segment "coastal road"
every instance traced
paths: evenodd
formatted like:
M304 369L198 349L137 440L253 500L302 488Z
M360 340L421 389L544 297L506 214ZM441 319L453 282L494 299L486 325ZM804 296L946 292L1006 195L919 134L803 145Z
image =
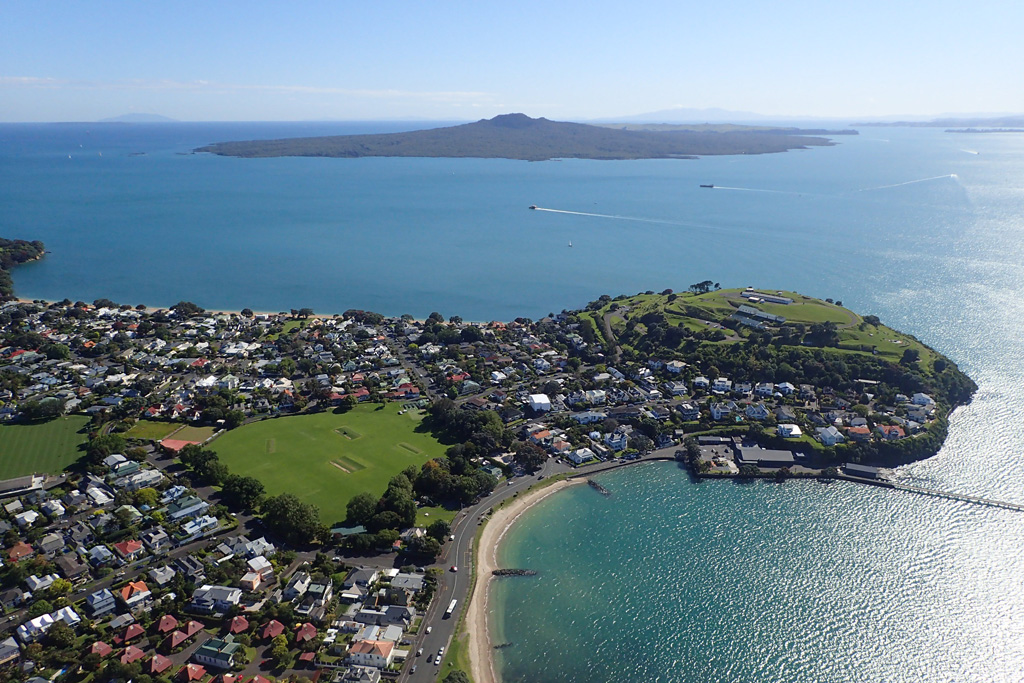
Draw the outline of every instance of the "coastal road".
M411 648L411 660L417 667L416 674L410 674L411 664L399 680L420 683L431 682L438 678L439 668L433 663L441 646L448 652L459 618L465 607L473 579L472 555L474 538L485 513L504 500L527 489L538 482L538 477L546 477L566 471L570 468L550 458L539 473L512 480L512 484L501 483L491 495L459 512L453 522L452 533L456 540L447 542L439 562L446 570L439 582L437 593L420 627L420 631ZM444 613L453 598L458 601L455 612L451 618L444 618ZM418 657L414 653L422 647L424 654ZM452 566L458 566L458 572L449 571ZM426 634L427 626L432 627L432 633Z

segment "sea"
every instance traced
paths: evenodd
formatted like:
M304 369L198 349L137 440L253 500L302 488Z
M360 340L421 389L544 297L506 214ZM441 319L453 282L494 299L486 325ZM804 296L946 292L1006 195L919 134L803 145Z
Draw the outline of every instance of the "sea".
M697 281L795 291L836 301L920 338L957 362L980 386L974 402L953 413L948 441L936 457L897 470L900 481L1024 504L1024 135L954 134L923 128L863 128L857 136L835 137L836 146L776 154L645 161L424 159L237 159L190 153L197 146L217 141L409 130L417 123L270 123L266 124L0 124L0 237L44 240L50 254L13 272L19 296L167 306L186 299L209 309L274 311L308 307L321 314L360 309L422 317L434 311L471 320L534 318L584 305L602 295L683 289ZM600 476L611 497L577 486L545 499L511 529L498 555L506 565L536 569L539 575L498 581L491 601L499 670L504 681L808 681L1022 681L1024 673L1024 513L852 484L694 482L673 463L639 465Z

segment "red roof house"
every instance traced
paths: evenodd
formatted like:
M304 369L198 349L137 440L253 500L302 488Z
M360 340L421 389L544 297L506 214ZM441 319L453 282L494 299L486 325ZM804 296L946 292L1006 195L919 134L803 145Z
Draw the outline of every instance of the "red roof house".
M126 540L113 545L114 549L125 559L134 559L141 553L143 545L141 541L137 540Z
M159 654L154 654L146 666L146 669L153 675L159 674L167 670L172 664L171 660L164 656Z
M183 632L179 630L175 630L170 634L166 640L167 645L171 649L177 648L188 640L188 636Z
M133 646L128 646L120 658L121 664L130 664L145 657L145 653L140 648Z
M112 647L103 641L97 641L90 647L90 653L98 654L100 656L104 658L110 655L112 651Z
M127 627L122 637L122 642L126 643L145 634L142 626L136 623L134 623Z
M272 620L263 627L261 635L263 639L272 639L284 633L285 629L284 625L280 622L276 620Z
M312 623L307 622L300 625L296 628L296 642L300 643L309 641L313 639L317 636L317 629Z
M197 633L203 630L204 626L202 623L195 620L191 620L185 624L185 633L187 637L191 637Z
M237 634L245 632L249 629L249 622L244 616L236 616L230 621L229 632L232 634Z
M172 615L169 614L162 616L158 624L158 633L167 633L176 629L178 625L178 620Z
M17 542L8 552L8 557L11 562L17 562L20 560L33 554L34 550L31 545L23 542Z
M198 681L202 680L206 676L206 671L204 667L200 665L189 663L182 667L177 674L177 678L181 681L185 682Z

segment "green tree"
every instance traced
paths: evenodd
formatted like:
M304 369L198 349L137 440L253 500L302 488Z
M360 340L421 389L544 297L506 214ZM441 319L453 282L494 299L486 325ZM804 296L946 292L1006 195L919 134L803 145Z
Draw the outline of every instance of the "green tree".
M75 643L76 637L74 630L63 621L56 621L49 629L46 633L45 640L48 646L59 649L69 649L73 647Z
M442 683L470 683L470 680L467 674L460 669L453 670L444 678Z
M228 503L240 509L255 509L265 493L265 487L259 480L250 476L230 475L224 480L222 492Z
M301 502L297 497L292 494L285 493L275 497L269 498L263 504L264 521L272 532L278 534L288 542L294 545L305 545L316 539L321 531L319 509L314 505Z
M427 534L431 537L443 543L446 539L450 532L450 526L448 522L444 520L438 519L431 523L427 528Z
M366 525L373 517L376 513L377 504L377 500L371 493L365 492L357 495L350 499L347 505L347 522L352 525Z

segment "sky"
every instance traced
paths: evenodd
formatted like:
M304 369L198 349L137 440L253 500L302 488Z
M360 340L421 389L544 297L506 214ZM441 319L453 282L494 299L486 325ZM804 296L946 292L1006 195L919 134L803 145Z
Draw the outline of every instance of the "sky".
M611 118L675 108L720 108L779 116L870 118L896 114L925 118L946 113L1024 113L1024 1L865 0L855 3L747 0L635 2L525 0L509 3L451 0L247 2L168 2L4 0L0 4L0 121L89 121L130 113L150 113L191 121L322 120L474 120L512 111L564 120Z

